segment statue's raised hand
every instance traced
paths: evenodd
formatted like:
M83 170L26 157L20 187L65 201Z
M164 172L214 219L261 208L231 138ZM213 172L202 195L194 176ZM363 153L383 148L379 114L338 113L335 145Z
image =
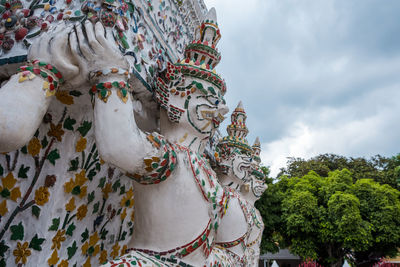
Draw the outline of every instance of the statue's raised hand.
M28 52L28 61L37 60L45 62L54 66L61 72L66 82L66 87L74 87L80 83L76 78L79 73L79 68L77 64L73 62L73 58L70 47L68 45L68 36L73 28L64 23L60 23L52 30L44 33L37 39L33 42Z
M73 31L69 37L69 41L72 54L80 69L79 73L80 77L87 80L91 84L97 83L102 77L97 77L96 74L100 73L114 75L109 71L112 69L119 69L120 73L115 73L115 75L121 75L121 71L128 70L129 64L124 58L121 52L119 51L114 39L111 28L105 28L99 21L95 24L87 20L82 24L75 26Z

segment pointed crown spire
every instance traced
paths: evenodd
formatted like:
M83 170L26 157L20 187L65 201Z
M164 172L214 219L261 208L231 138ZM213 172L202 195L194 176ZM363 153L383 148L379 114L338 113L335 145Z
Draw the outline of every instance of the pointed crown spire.
M253 168L252 175L253 175L259 180L264 180L266 177L260 166L261 160L260 158L261 146L259 139L259 137L256 137L256 139L252 147L252 160L253 158L252 167Z
M246 137L248 133L248 129L246 126L246 122L247 116L244 110L243 105L241 100L238 105L232 113L231 116L231 124L227 126L227 129L228 135L237 138L245 140L247 144L247 142Z
M212 45L216 46L221 36L217 21L216 11L214 7L209 10L209 11L207 15L200 28L200 36L202 42L206 41Z
M220 31L218 27L216 12L215 8L211 8L205 18L201 25L195 40L191 43L186 46L185 53L186 59L202 65L204 64L207 69L214 69L221 59L221 55L216 48L217 43L221 37Z
M261 163L260 155L261 149L260 140L259 142L259 137L256 137L256 139L252 147L253 151L252 158L253 156L253 160L259 164Z
M223 148L235 147L240 149L243 152L250 154L252 154L252 148L248 144L248 142L246 138L249 131L246 125L247 116L244 110L241 100L236 108L232 113L231 118L231 124L227 126L228 136L223 137L219 144Z

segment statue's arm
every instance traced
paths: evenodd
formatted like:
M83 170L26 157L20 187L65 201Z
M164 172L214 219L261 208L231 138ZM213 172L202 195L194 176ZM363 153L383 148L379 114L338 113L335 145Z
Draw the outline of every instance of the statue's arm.
M117 83L121 82L126 85L127 81L127 72L129 68L128 63L115 45L115 41L110 28L104 28L102 24L98 22L94 26L91 22L87 21L82 25L76 26L75 33L71 33L69 41L72 53L74 57L85 77L91 77L88 81L94 88L95 99L94 114L95 132L96 144L100 155L103 160L131 173L140 173L144 165L144 158L148 156L158 156L162 152L147 139L147 135L140 130L135 121L133 110L133 104L129 93L124 89L113 86L106 86L107 83ZM111 69L117 69L121 71L104 74L103 70L109 70ZM100 71L104 75L94 77L92 73L97 73ZM82 34L84 30L86 34ZM100 95L102 91L104 95Z
M143 159L147 157L156 156L160 153L159 149L152 145L147 139L147 135L140 130L136 124L133 112L133 102L129 99L124 103L118 96L117 88L110 89L111 94L106 103L98 97L96 97L94 110L95 124L95 131L96 143L100 154L103 160L112 164L130 173L136 173L141 171L144 167ZM127 97L130 98L128 93Z
M59 26L48 32L42 34L40 38L33 43L28 54L29 63L28 64L30 69L25 69L21 66L21 72L13 75L0 89L0 152L8 152L18 149L27 143L32 137L38 128L58 87L62 82L60 74L68 81L72 80L79 73L79 69L70 61L70 53L68 47L68 33L72 30L61 23ZM50 80L43 77L42 73L46 73L44 76L51 76ZM34 72L33 69L40 70L39 74ZM52 84L51 80L57 82ZM43 62L48 63L43 66Z
M9 81L0 88L0 152L8 152L18 149L27 143L32 137L39 126L52 98L50 97L46 97L46 92L42 89L43 85L43 78L37 76L31 80L27 80L23 82L19 83L20 75L15 73L9 80Z

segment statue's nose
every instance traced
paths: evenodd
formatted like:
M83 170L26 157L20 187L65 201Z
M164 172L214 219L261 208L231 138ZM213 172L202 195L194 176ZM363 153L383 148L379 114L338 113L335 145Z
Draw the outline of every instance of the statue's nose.
M220 103L218 106L219 113L223 116L229 112L229 107L224 103Z

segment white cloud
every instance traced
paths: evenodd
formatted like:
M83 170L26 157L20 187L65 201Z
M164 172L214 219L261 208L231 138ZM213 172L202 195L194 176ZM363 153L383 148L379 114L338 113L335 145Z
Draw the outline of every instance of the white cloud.
M271 167L271 174L274 178L281 168L286 166L287 157L299 157L307 159L320 154L329 153L357 157L361 155L368 157L378 154L382 154L388 156L396 154L400 151L400 145L398 138L400 131L393 123L399 120L400 108L395 99L391 99L394 101L389 102L387 107L376 110L372 115L360 119L356 119L349 117L345 114L353 112L352 108L346 107L340 110L334 109L330 109L322 110L313 114L315 121L323 120L330 123L315 123L308 121L298 121L289 127L285 135L277 140L267 143L263 143L261 157L263 164ZM400 98L400 93L397 93L396 99ZM374 98L373 94L365 99Z

